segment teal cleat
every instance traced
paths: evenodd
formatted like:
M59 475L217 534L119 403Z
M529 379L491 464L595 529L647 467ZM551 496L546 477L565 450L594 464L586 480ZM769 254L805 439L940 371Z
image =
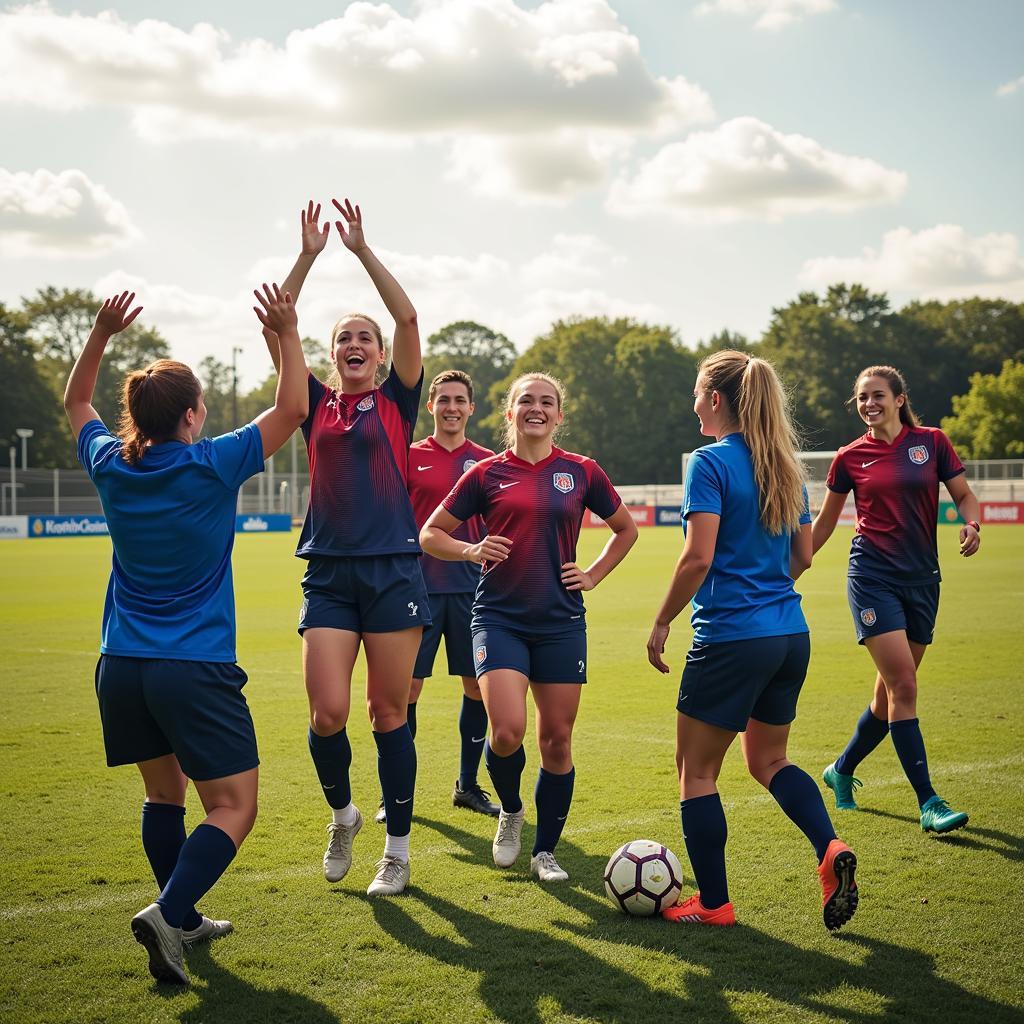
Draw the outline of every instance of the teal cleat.
M832 790L835 796L837 809L850 810L856 810L858 806L854 798L854 789L862 786L861 781L852 775L845 775L837 772L833 763L824 769L822 779L826 786Z
M951 809L945 800L936 795L927 800L921 808L920 823L923 831L944 834L962 828L968 823L969 817L965 812L958 812Z

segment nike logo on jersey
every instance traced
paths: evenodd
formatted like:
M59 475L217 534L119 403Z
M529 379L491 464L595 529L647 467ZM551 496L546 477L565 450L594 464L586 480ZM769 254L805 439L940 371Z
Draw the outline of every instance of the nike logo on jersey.
M503 490L510 487L518 485L521 481L515 481L508 483L499 483L499 489Z
M418 471L424 471L428 469L432 468L432 465L427 465L423 466L421 465L417 465L417 467L416 467Z
M879 460L873 460L869 462L862 462L861 468L867 468L875 463Z

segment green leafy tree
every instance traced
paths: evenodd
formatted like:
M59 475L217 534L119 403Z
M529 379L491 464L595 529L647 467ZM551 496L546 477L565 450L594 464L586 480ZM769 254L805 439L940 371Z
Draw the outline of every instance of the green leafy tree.
M974 373L970 379L970 388L967 393L953 398L953 415L942 420L942 428L948 435L962 457L981 459L1024 458L1024 362L1006 360L998 374Z
M417 439L431 435L434 428L433 419L426 409L427 389L434 376L446 369L458 369L467 372L473 379L476 411L467 433L482 444L491 445L492 437L482 435L480 425L491 416L493 409L491 390L495 382L503 379L516 359L515 347L506 336L483 325L468 320L449 324L428 337L425 345L424 362L424 389L423 400L414 434Z

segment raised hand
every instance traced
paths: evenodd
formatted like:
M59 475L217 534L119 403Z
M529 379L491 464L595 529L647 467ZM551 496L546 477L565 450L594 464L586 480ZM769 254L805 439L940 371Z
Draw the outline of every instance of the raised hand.
M343 243L350 251L357 253L366 248L367 244L364 237L360 209L358 205L353 206L350 200L346 198L343 205L333 198L332 202L344 220L344 225L341 220L335 222L336 228L342 239Z
M317 203L314 210L314 201L310 200L306 209L301 212L301 235L302 241L301 254L308 256L316 256L323 250L327 242L329 232L330 222L326 220L321 232L318 221L321 211L321 205Z
M290 293L281 291L276 283L271 286L264 283L262 294L258 288L253 292L260 305L253 308L260 322L277 335L290 328L297 330L297 317Z
M105 300L96 317L95 328L108 336L121 332L133 322L142 310L143 306L138 306L129 313L128 310L135 297L135 292L123 291L120 296L114 296Z

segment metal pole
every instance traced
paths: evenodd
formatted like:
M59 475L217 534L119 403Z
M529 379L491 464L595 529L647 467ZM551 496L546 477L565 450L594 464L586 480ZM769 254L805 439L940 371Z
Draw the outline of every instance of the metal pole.
M9 449L10 468L11 480L11 501L12 515L17 515L17 491L16 474L17 470L16 465L17 452L15 446L11 445Z
M272 454L267 462L268 476L268 512L275 512L275 475L274 458Z
M238 417L237 394L238 385L237 356L243 351L240 347L234 346L232 350L232 429L237 429L238 425Z
M59 514L60 488L59 485L59 469L55 468L53 470L53 512L55 515Z

